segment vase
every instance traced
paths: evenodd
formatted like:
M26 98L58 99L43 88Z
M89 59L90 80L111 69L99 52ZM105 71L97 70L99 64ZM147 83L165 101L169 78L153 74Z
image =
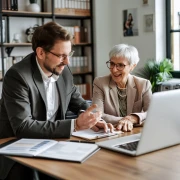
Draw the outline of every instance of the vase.
M29 4L27 7L27 10L31 12L40 12L40 6L36 3L31 3L33 4Z

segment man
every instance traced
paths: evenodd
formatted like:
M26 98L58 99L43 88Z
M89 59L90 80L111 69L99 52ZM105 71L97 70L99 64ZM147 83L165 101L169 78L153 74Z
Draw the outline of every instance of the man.
M73 131L89 128L97 129L102 127L107 132L107 126L112 127L111 125L106 125L103 121L99 121L101 117L101 112L90 113L96 106L95 104L88 108L88 104L86 102L81 96L73 82L73 77L68 67L69 57L73 55L72 46L72 37L64 28L53 22L50 22L37 28L32 39L32 47L34 52L25 57L22 61L11 67L6 74L3 83L3 88L2 97L0 105L0 138L10 137L15 136L19 138L69 138ZM6 178L10 180L13 173L14 173L21 177L24 171L26 180L31 177L27 175L29 170L24 170L24 167L18 164L6 159L1 156L0 163L0 179ZM65 119L65 114L68 109L78 114L80 110L88 110L80 114L78 118L74 120L70 119L70 120Z

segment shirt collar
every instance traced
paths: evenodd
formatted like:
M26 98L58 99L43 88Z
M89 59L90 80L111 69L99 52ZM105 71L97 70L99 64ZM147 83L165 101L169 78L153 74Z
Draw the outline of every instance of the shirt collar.
M38 68L40 71L43 81L48 82L49 81L54 82L58 80L59 76L58 76L54 74L50 77L49 77L44 73L37 60L37 56L36 59L36 61Z

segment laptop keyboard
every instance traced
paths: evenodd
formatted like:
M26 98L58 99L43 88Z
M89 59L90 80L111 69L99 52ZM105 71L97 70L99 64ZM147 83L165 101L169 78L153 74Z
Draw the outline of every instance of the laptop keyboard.
M137 149L138 143L140 141L136 141L128 143L115 146L115 147L122 148L127 150L134 151Z

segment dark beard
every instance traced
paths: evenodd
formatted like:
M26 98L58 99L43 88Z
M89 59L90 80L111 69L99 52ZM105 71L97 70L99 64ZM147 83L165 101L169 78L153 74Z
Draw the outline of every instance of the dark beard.
M58 76L63 72L60 72L56 71L56 67L52 69L49 67L45 65L44 66L46 69L47 70L52 73L52 76L54 74ZM61 63L60 66L64 66L64 63ZM59 66L59 65L58 64L58 66Z

